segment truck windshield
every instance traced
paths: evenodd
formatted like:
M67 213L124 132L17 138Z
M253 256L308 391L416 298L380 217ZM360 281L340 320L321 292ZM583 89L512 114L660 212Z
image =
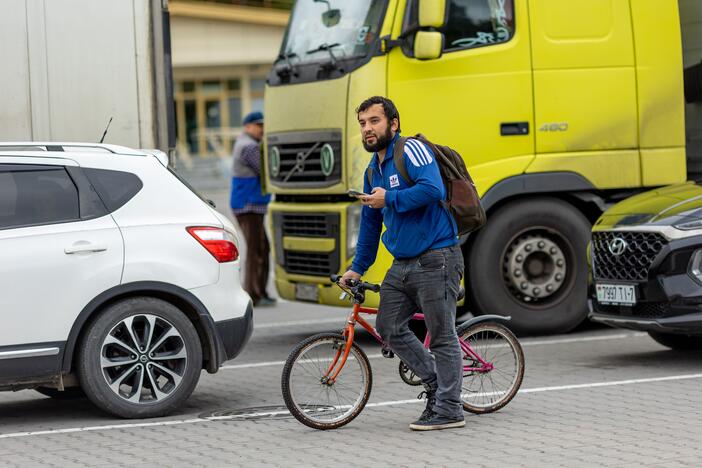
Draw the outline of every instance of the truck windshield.
M295 5L283 43L278 61L285 61L293 65L315 62L328 63L335 65L337 61L367 56L378 36L386 2L382 0L298 0Z

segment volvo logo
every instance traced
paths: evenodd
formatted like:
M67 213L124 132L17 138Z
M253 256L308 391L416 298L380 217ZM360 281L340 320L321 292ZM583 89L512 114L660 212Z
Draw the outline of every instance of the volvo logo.
M300 152L296 154L296 164L292 171L293 173L296 170L300 172L303 172L305 168L305 161L307 156L304 152Z
M310 148L305 152L302 151L296 154L296 163L283 179L282 183L287 183L294 173L298 172L303 173L306 159L321 145L321 142L317 142Z
M622 255L626 251L628 244L622 237L617 237L609 242L608 247L609 250L613 255L618 256Z

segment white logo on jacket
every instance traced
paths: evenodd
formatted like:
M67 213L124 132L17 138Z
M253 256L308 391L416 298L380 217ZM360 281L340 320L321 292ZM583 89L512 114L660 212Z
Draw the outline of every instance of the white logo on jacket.
M389 179L391 189L392 188L397 187L400 185L399 182L398 175L396 174L392 174Z

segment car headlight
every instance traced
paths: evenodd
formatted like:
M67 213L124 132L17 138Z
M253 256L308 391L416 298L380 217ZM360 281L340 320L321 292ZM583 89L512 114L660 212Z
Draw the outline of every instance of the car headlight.
M700 283L702 283L702 249L697 249L693 254L690 260L688 267L688 273L691 277L695 279Z
M674 228L682 230L687 230L702 229L702 219L697 219L695 220L687 221L677 224L673 225Z
M360 221L362 205L356 203L351 205L347 209L346 236L347 245L346 248L346 255L348 259L355 254L356 246L358 239L360 228Z

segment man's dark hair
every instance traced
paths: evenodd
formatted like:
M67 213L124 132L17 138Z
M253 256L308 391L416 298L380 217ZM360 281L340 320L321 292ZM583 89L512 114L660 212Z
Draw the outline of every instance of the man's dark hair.
M388 125L390 126L393 119L398 119L398 127L397 132L400 133L400 118L399 113L394 103L389 99L382 96L373 96L363 101L356 110L357 115L361 112L365 111L372 106L376 104L381 104L383 108L384 113L388 120Z

